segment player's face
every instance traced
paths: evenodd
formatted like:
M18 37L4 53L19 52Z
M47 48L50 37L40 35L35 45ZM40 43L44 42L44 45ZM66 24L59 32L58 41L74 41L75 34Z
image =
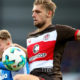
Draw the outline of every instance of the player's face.
M0 52L4 52L5 48L8 46L6 41L1 39L0 40Z
M32 13L33 11L32 18L33 16L34 25L39 28L40 28L44 25L46 24L47 16L47 11L41 6L43 5L34 5L33 8Z

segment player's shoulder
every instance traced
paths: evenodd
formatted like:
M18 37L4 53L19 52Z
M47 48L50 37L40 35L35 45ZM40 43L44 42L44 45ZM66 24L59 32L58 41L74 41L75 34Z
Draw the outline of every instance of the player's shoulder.
M64 30L69 29L73 29L73 27L68 25L58 24L56 24L55 27L57 30Z
M59 27L65 28L65 27L69 28L73 27L72 26L61 24L55 24L55 28L56 27L60 28Z

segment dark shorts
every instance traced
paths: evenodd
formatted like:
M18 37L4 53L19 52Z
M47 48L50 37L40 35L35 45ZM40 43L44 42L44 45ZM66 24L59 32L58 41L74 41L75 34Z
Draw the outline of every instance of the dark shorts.
M40 69L36 69L31 72L31 74L32 74L39 77L40 79L41 80L62 80L62 75L54 75L52 71L50 70L43 69L39 68Z

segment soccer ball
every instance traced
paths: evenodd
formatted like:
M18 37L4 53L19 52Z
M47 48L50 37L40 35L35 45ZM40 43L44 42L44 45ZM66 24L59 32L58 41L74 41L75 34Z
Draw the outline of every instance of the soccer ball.
M2 61L4 65L8 70L15 71L20 70L26 63L26 55L23 50L17 47L9 47L9 48L5 50L2 56Z

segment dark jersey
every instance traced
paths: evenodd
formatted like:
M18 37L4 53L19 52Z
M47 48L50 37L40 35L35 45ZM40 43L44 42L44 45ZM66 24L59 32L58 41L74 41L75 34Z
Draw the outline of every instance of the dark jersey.
M27 48L29 60L31 74L33 71L33 73L35 72L45 72L50 75L51 74L56 76L61 77L61 73L60 68L62 57L64 50L64 49L66 42L74 40L76 40L77 34L78 30L75 29L69 26L65 25L50 25L48 28L41 32L36 33L34 32L29 35L27 41ZM39 73L35 73L37 74Z

